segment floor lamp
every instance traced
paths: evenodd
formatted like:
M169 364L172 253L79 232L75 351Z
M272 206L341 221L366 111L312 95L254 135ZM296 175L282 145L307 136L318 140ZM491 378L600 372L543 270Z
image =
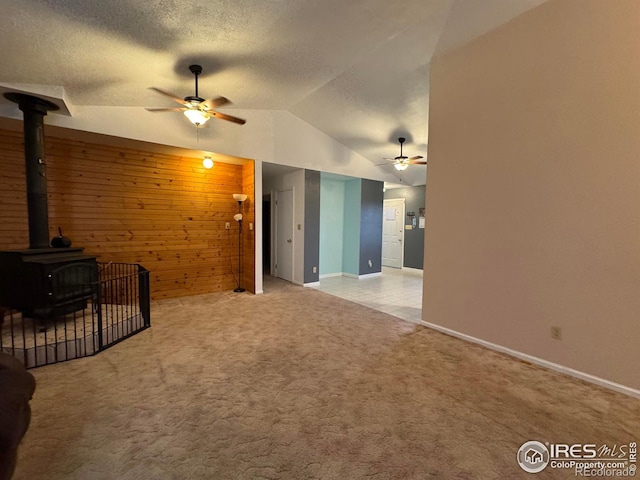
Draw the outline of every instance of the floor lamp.
M234 215L234 220L238 222L239 227L238 232L238 269L237 288L234 289L234 292L244 292L245 289L241 287L242 261L242 223L243 218L242 209L242 204L247 198L247 194L233 194L233 198L238 202L238 213Z

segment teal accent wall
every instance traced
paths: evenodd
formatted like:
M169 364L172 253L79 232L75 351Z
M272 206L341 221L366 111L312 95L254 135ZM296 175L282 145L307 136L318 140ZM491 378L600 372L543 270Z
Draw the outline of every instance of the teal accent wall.
M320 249L319 274L324 275L336 273L341 273L343 270L343 246L345 206L345 181L322 178L320 184Z
M360 254L360 234L361 212L361 179L355 179L344 182L345 189L344 196L344 218L342 272L358 276L360 272L359 264Z

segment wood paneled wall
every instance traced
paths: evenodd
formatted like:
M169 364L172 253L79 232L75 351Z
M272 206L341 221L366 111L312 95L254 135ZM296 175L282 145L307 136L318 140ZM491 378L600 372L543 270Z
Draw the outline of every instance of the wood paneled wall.
M254 292L254 231L248 228L250 222L255 222L254 197L254 162L237 165L216 162L211 170L204 169L200 158L188 158L146 150L144 143L138 141L132 149L55 137L48 134L45 126L50 237L56 236L59 225L76 246L84 247L86 253L97 255L100 261L139 263L151 271L151 298L158 299L228 290L235 288L238 263L238 224L232 219L238 208L232 193L245 193L250 197L245 205L245 228L243 232L243 287ZM28 237L23 140L22 131L0 130L0 249L15 249L28 248ZM230 221L230 230L224 227Z

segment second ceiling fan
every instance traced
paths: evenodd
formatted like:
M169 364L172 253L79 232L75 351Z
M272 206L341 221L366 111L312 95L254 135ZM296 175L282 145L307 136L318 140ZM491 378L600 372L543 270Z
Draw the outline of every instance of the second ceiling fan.
M175 94L155 87L150 87L150 89L170 98L182 105L182 107L168 108L147 108L148 111L155 112L165 112L182 111L191 123L197 127L203 126L210 118L216 118L242 125L247 122L243 119L221 113L214 110L214 109L230 103L230 101L224 97L220 96L212 99L203 99L198 94L198 77L202 72L202 67L199 65L190 65L189 70L195 75L195 94L192 96L188 96L183 99L178 98Z
M400 155L393 158L384 158L384 160L388 160L393 161L393 165L397 170L402 171L406 169L410 165L426 165L428 161L424 160L420 160L424 158L418 154L418 156L408 157L403 155L403 143L407 140L404 138L399 136L398 140L400 144ZM387 164L378 164L381 165L389 165Z

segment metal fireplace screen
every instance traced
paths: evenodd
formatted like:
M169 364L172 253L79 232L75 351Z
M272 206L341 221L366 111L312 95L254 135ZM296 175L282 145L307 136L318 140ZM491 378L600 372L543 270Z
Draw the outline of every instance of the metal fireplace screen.
M54 295L56 308L46 316L32 314L27 310L6 309L0 305L0 351L13 355L30 368L93 355L149 327L150 323L149 272L139 264L112 263L98 263L97 279L95 269L82 264L65 266L53 271L49 279L50 295Z

